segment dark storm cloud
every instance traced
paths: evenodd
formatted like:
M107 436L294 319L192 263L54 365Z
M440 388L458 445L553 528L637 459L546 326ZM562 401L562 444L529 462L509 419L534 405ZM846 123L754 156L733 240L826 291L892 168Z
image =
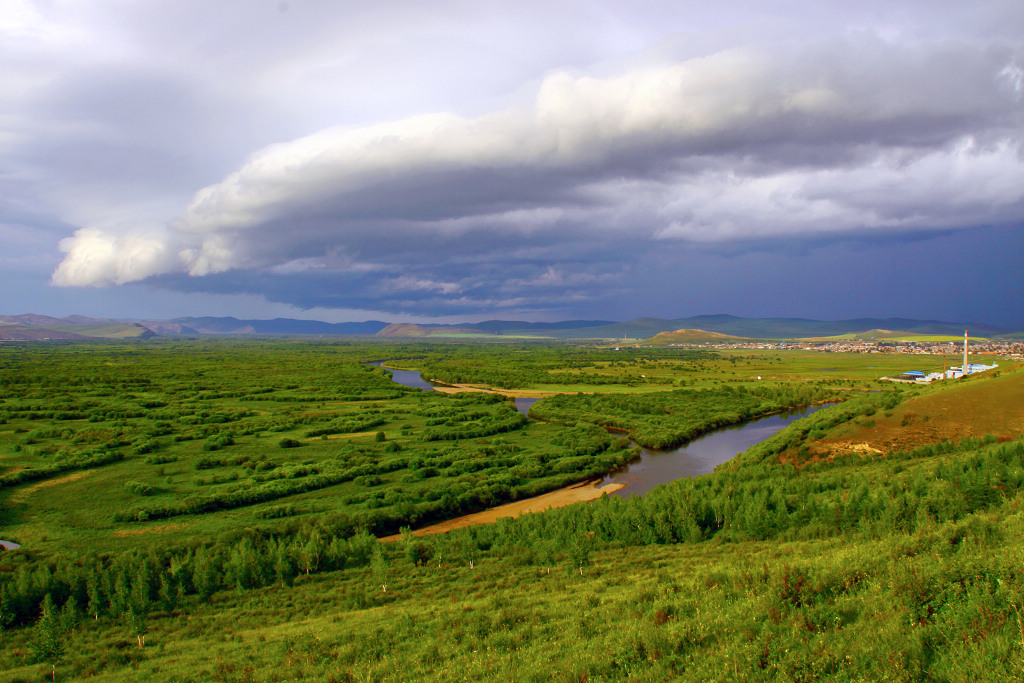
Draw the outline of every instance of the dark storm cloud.
M32 196L77 230L60 244L65 256L51 280L65 286L137 284L183 292L253 294L299 307L352 308L430 315L599 311L613 300L622 312L636 311L638 299L652 306L697 305L676 292L711 287L730 278L756 286L752 273L770 273L773 249L789 271L821 274L819 263L879 259L889 240L924 234L931 249L951 248L939 235L1018 227L1024 212L1024 10L1004 3L797 4L611 3L404 3L323 6L295 1L282 13L276 3L148 3L128 7L97 2L58 8L27 2L0 24L10 37L6 55L27 65L23 72L0 76L0 89L21 93L18 106L0 104L6 154Z
M891 45L870 36L797 50L738 50L603 78L554 73L541 83L530 111L509 110L470 118L447 114L426 115L368 127L338 127L262 150L228 178L199 192L183 215L139 244L86 228L63 246L69 255L53 277L57 283L75 285L126 282L177 270L199 277L232 269L272 268L337 252L350 263L392 263L397 243L439 263L462 251L490 253L507 240L597 241L621 255L624 244L657 238L714 241L870 229L931 229L1014 220L1024 205L1024 168L1019 147L1020 95L1008 51L942 43ZM839 164L824 164L823 152L838 150Z

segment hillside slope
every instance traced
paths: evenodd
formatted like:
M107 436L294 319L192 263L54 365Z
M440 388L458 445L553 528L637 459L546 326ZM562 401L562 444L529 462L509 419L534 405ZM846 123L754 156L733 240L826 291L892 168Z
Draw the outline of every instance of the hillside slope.
M156 336L154 332L140 323L118 323L87 324L51 326L48 329L71 333L92 338L111 339L147 339Z
M938 382L924 389L891 410L864 417L856 423L847 424L836 433L816 443L825 450L836 450L852 444L861 444L882 452L904 450L942 441L956 442L970 438L979 438L992 435L1000 439L1017 439L1024 435L1024 367L1016 364L1006 366L996 371L970 376L964 379Z
M42 327L7 323L9 324L0 324L0 341L30 341L53 340L87 340L88 336Z
M684 343L710 341L721 341L740 340L744 338L726 334L698 329L686 328L668 332L661 332L644 341L645 343L653 345L663 345L677 343Z

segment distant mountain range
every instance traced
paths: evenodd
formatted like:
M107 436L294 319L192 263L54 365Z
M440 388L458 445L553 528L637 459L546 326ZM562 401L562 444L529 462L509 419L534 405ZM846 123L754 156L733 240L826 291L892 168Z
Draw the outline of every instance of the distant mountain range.
M834 321L823 321L794 318L745 318L728 315L706 315L675 319L645 317L623 322L600 320L575 320L555 322L536 322L493 320L455 325L392 323L377 321L334 323L295 319L249 320L230 317L186 317L169 320L115 320L72 316L61 318L32 314L19 315L0 315L0 340L57 340L133 338L146 338L155 336L260 335L348 336L374 336L394 338L467 337L490 338L495 336L570 339L611 339L640 340L664 333L686 332L681 337L696 338L695 332L702 332L706 338L740 337L758 339L791 339L856 334L874 330L898 330L902 333L924 335L960 335L967 328L974 337L1021 337L1021 332L982 324L890 318L868 318Z

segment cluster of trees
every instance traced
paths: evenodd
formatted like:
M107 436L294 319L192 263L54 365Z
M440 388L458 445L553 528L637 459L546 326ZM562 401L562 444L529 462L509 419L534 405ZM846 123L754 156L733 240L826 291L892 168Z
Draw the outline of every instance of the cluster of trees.
M122 461L125 456L119 452L96 451L94 452L70 454L66 457L60 458L49 464L41 466L33 466L0 475L0 487L14 486L28 482L46 479L72 471L95 468Z
M206 599L218 591L227 589L246 590L277 583L290 586L299 575L366 565L378 540L364 530L345 538L308 528L293 534L276 535L247 533L209 545L160 550L154 548L144 551L132 550L106 557L92 554L80 559L61 558L34 566L24 565L11 572L8 580L0 584L0 627L8 627L31 623L38 619L47 599L59 613L71 611L94 620L104 617L120 617L130 610L142 617L155 610L170 611L178 607L187 595Z
M335 434L352 433L366 431L387 423L386 419L375 416L352 416L350 417L336 419L325 425L311 430L307 430L303 435L307 438L311 438Z
M194 494L174 501L154 504L116 512L113 517L116 522L147 521L185 515L193 515L254 505L259 503L320 489L350 481L367 474L382 474L404 468L404 461L400 459L390 459L378 463L358 465L353 467L331 466L316 466L304 468L302 474L286 478L267 480L268 478L257 475L244 482L224 487L205 495Z
M425 441L446 441L479 438L516 430L524 427L527 423L527 418L510 406L494 413L488 414L472 420L463 422L447 421L442 425L430 427L423 430L421 438Z
M254 505L350 482L364 490L342 495L342 499L352 510L353 527L358 526L382 533L393 531L401 525L446 518L532 495L604 473L623 464L636 455L626 439L613 437L606 431L590 424L561 430L543 450L528 449L500 437L485 443L463 440L388 453L390 442L380 443L381 451L367 445L339 445L336 459L308 464L254 460L242 456L204 457L193 464L196 469L204 470L216 467L239 467L243 470L196 482L215 486L211 490L157 501L114 512L115 522L143 522L185 515L196 515ZM526 418L514 413L517 422Z
M388 400L399 398L409 392L403 389L391 388L389 389L367 389L356 393L335 391L300 394L277 392L268 392L258 395L245 395L239 398L243 401L289 402L296 403L317 403L326 401L339 402L350 402Z

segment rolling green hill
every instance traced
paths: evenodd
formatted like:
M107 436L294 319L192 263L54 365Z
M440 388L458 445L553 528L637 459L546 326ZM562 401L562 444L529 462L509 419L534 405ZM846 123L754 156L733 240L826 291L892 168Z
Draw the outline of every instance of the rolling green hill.
M104 324L90 324L50 326L49 329L65 332L87 337L105 339L144 339L156 336L154 332L139 323L106 323Z
M695 329L681 329L670 332L661 332L647 339L644 343L654 345L664 345L678 343L685 343L715 341L739 341L745 339L743 338L716 332L710 332L705 330Z
M0 324L0 341L32 341L55 340L82 340L90 338L83 335L71 333L44 327L14 324Z
M417 338L432 337L475 337L490 336L490 333L467 327L445 326L425 326L409 323L394 323L377 332L375 336L388 338L399 337Z
M145 339L155 336L154 332L140 323L125 323L108 320L71 316L60 319L30 314L16 316L0 316L0 340L67 340L96 339Z

